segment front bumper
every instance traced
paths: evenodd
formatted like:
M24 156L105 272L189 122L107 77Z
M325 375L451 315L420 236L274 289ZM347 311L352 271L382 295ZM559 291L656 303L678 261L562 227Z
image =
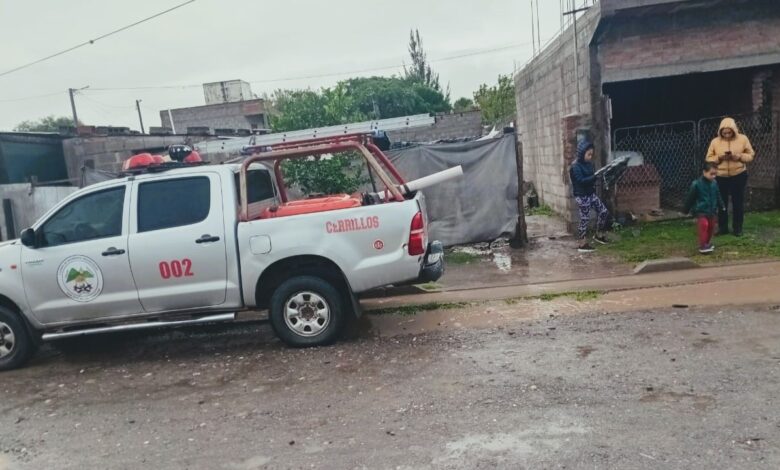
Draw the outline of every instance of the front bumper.
M437 241L434 241L429 243L421 270L418 278L418 282L423 283L436 281L441 277L444 272L444 251L441 242Z

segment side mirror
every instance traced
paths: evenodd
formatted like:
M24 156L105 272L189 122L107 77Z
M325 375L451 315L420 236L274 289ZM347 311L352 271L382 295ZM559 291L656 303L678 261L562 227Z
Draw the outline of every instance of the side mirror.
M26 228L28 229L23 230L20 235L20 239L22 244L27 247L34 248L36 240L36 235L35 231L31 228Z

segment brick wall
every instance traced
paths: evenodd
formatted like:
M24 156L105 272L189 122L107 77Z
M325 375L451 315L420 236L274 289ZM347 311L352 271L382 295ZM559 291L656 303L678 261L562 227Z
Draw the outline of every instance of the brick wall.
M591 108L589 44L598 20L598 8L594 8L578 20L579 64L579 76L575 78L574 47L573 30L570 28L524 68L515 75L518 138L522 140L524 151L524 179L533 183L542 203L546 204L570 221L574 219L567 173L567 157L571 157L572 145L576 145L574 130L587 124ZM577 113L577 85L580 90L580 109L583 116L565 119Z
M392 142L429 142L444 139L455 139L467 137L480 137L483 133L483 129L480 110L458 113L436 114L436 122L433 126L410 128L411 129L388 132L388 136Z
M171 110L175 126L176 132L180 134L186 133L188 127L208 127L213 134L215 129L251 129L253 124L258 128L268 128L264 99L253 100L176 109ZM167 110L161 110L160 115L162 126L170 129L171 125Z
M599 41L599 58L604 82L628 80L765 65L780 62L780 9L776 0L750 0L729 8L726 3L708 8L675 9L670 6L656 13L628 16L618 15L611 19L604 35Z

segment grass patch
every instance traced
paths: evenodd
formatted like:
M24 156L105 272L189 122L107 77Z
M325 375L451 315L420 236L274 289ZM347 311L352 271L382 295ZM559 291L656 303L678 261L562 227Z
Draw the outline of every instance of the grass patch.
M531 216L537 215L544 216L553 216L554 212L551 207L545 204L543 204L537 207L530 208L526 211L526 215Z
M720 263L759 259L780 258L780 211L746 214L744 236L739 238L729 235L715 238L713 242L717 247L712 255L699 255L696 237L696 226L693 219L687 219L646 223L622 229L617 240L600 250L613 255L626 263L639 263L644 261L679 256L688 257L699 263Z
M577 301L581 302L598 299L602 294L600 291L569 291L571 292L549 293L542 294L536 297L537 298L543 301L552 301L552 300L564 297L569 297L573 298Z
M415 315L419 312L437 310L447 310L465 307L473 305L473 303L465 302L454 302L450 303L442 302L431 302L423 304L409 305L368 311L369 314L388 315Z
M417 285L416 287L429 292L441 290L443 286L441 284L434 282L427 282L429 283L421 284Z
M453 251L445 254L445 262L449 264L458 265L471 264L469 263L475 262L481 259L479 255L470 253L457 251Z

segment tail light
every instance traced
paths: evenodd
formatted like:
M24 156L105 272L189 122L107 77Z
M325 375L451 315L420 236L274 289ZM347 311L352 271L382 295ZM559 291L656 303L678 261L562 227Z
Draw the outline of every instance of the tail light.
M408 253L412 256L417 256L424 255L426 250L425 247L425 232L424 221L422 211L415 214L412 220L411 226L411 230L408 243Z

